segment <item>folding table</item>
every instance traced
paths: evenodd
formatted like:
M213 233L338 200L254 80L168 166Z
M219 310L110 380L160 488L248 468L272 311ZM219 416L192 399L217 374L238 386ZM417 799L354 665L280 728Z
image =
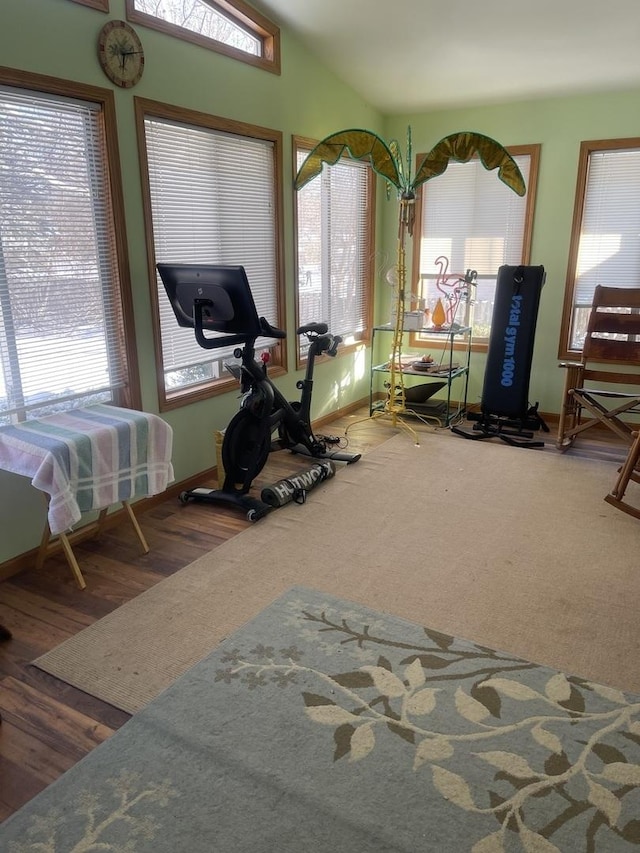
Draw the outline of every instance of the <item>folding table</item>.
M0 468L31 478L32 485L46 494L48 505L47 519L37 557L37 566L41 567L47 555L62 548L80 589L86 585L71 546L78 539L100 534L109 507L121 502L146 554L149 549L129 502L135 496L148 496L161 493L173 479L171 427L157 415L104 404L96 404L17 424L0 427ZM77 530L72 529L84 513L99 510L97 520Z

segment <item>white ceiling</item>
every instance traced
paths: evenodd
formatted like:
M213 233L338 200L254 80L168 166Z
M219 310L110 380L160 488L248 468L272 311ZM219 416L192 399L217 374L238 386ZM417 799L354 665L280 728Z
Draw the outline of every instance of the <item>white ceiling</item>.
M640 86L640 0L390 0L258 0L253 4L274 22L291 30L316 56L369 103L385 113L418 112L440 107L465 106L576 93L617 90Z

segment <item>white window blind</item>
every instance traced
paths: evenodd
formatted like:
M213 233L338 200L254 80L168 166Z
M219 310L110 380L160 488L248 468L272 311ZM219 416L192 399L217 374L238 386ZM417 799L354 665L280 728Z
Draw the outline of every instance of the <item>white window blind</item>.
M485 169L478 158L465 163L451 162L444 174L422 185L421 232L419 236L419 271L424 295L433 307L439 295L434 283L439 270L436 260L443 256L449 260L448 273L463 274L469 269L477 271L476 304L474 308L474 338L489 338L498 268L504 264L521 264L523 260L527 199L518 196L498 178L496 172ZM530 155L514 155L526 183L529 187ZM463 322L464 318L457 317L456 322Z
M97 401L119 402L118 392L127 382L119 283L100 105L0 86L0 423L22 420Z
M245 266L258 314L276 325L278 318L275 189L275 159L273 142L147 116L145 130L155 259L157 263L202 263ZM177 392L223 377L222 362L232 354L233 347L210 350L199 348L192 331L178 326L159 276L157 280L163 369L166 393Z
M328 323L331 333L342 336L346 342L361 340L366 331L368 321L370 253L371 240L370 193L371 169L366 163L345 158L334 165L323 169L321 175L297 191L298 293L298 326L315 321ZM297 152L297 169L301 166L310 149L299 148ZM298 342L302 348L306 343L304 339Z
M577 262L574 307L590 307L597 284L619 287L638 287L640 283L640 148L610 151L594 151L590 152Z

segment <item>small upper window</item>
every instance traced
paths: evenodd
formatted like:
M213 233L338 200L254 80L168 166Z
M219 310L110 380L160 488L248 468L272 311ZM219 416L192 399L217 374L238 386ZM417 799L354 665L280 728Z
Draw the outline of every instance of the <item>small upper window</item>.
M127 19L133 21L276 73L280 72L279 29L255 10L240 0L126 0Z
M101 11L108 12L109 10L109 0L72 0L74 2L97 9Z

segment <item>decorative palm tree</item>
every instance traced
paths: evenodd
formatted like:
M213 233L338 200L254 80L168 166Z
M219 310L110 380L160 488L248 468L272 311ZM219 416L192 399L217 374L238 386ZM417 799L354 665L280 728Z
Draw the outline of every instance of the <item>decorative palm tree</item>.
M412 177L411 128L407 134L407 154L404 162L397 140L393 140L388 144L372 131L357 129L348 129L332 134L317 144L302 163L295 180L295 188L299 189L320 174L324 164L333 165L346 153L352 158L369 162L374 171L386 180L388 193L392 186L396 189L399 206L396 269L397 288L394 332L391 357L389 387L383 409L374 415L390 417L393 425L408 429L417 440L416 433L399 418L406 410L405 389L401 363L406 292L406 235L412 236L415 217L416 190L423 183L444 173L451 159L464 163L476 155L487 170L498 169L498 177L521 197L526 191L524 179L516 163L503 146L490 137L474 132L458 132L443 138L422 160Z

